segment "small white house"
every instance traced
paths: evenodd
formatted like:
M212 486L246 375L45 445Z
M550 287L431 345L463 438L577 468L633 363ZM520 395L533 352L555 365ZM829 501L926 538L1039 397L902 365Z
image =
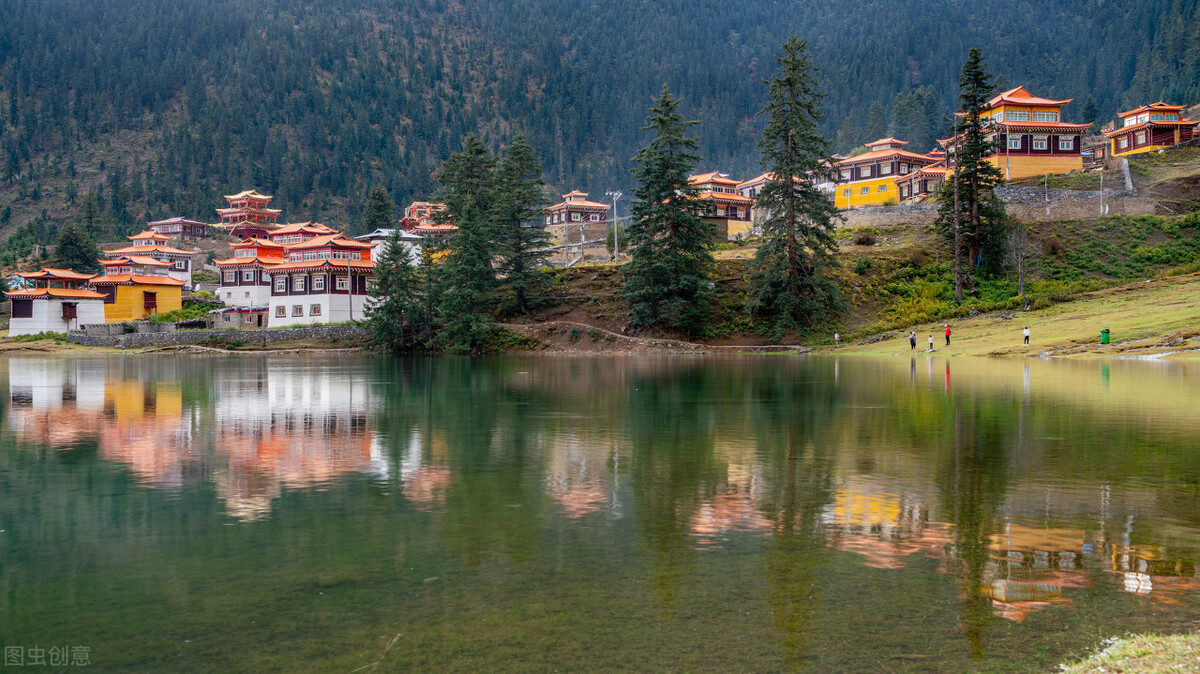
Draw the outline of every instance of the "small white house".
M401 230L399 236L401 244L406 248L408 262L412 266L419 266L421 259L422 245L426 238L408 231ZM396 230L381 228L370 233L353 237L357 240L376 244L373 256L377 260L385 253L390 244L390 240Z
M92 276L64 270L46 268L37 272L17 274L33 287L5 292L11 304L9 336L16 336L50 332L62 333L80 329L82 325L104 323L104 303L105 295L83 287Z

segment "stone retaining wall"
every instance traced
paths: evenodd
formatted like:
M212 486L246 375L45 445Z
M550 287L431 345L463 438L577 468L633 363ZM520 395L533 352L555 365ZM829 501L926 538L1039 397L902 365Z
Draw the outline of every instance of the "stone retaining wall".
M268 344L296 340L316 340L345 342L352 346L362 345L368 337L368 330L358 326L326 326L322 327L290 328L261 330L204 330L155 333L107 335L92 335L79 331L72 331L68 336L69 341L88 346L101 346L121 348L133 348L186 345L204 343L218 346L222 343L242 342L249 344Z

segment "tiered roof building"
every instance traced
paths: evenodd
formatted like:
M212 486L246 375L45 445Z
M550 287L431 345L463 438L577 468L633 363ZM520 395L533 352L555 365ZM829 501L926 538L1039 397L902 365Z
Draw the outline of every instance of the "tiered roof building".
M1160 101L1119 113L1122 120L1121 126L1105 133L1110 143L1111 156L1123 156L1158 150L1191 140L1196 126L1200 121L1192 121L1181 118L1181 113L1185 105L1174 106L1166 104Z

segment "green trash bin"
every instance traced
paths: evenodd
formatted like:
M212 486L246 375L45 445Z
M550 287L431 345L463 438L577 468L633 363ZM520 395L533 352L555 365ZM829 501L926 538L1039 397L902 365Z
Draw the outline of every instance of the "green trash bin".
M1107 328L1101 330L1100 337L1100 342L1102 345L1106 345L1110 344L1110 332Z

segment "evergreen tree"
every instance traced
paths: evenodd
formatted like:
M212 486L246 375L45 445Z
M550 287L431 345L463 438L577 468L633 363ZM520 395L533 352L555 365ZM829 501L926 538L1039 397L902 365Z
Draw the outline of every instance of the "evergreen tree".
M979 117L994 89L984 68L982 52L977 48L971 48L960 77L960 101L962 118L956 125L956 135L949 152L954 172L948 179L939 196L940 205L937 224L945 236L953 242L954 254L956 299L961 302L964 290L972 284L967 269L972 268L984 273L998 270L1002 261L1005 242L1005 224L1007 219L1003 203L992 190L1003 181L1000 170L985 160L994 151L994 144L986 136L985 122Z
M807 42L793 34L783 45L783 55L777 57L782 71L770 80L768 102L763 111L769 119L758 144L770 179L758 196L757 207L765 211L762 244L758 247L749 280L748 309L770 321L773 338L829 317L838 307L836 286L821 274L826 268L836 264L835 256L838 246L832 235L837 215L832 200L815 188L809 177L827 170L823 161L828 155L828 143L818 130L823 95L818 90Z
M99 266L100 250L87 234L79 229L75 224L71 223L64 228L59 235L55 245L55 251L50 263L54 268L69 269L81 272L95 272Z
M371 190L364 206L361 221L361 226L364 233L371 232L381 229L395 229L397 225L395 214L395 207L384 187L376 185Z
M643 130L653 131L653 140L635 155L633 174L639 181L632 210L632 221L628 229L631 261L623 267L625 274L624 291L633 326L661 325L694 334L700 332L711 295L707 274L714 261L710 250L715 234L714 226L701 220L695 212L694 190L686 181L698 158L695 153L698 144L685 133L697 121L684 121L678 110L679 102L664 85L662 93L654 102Z
M871 104L866 122L865 133L867 137L867 142L871 142L886 137L888 133L887 119L884 107L877 99Z
M405 351L413 345L420 331L418 326L422 318L422 310L419 279L406 243L401 237L402 230L395 227L383 252L375 261L375 271L376 283L370 294L373 300L367 307L366 314L373 341L380 347L393 352Z
M1098 107L1093 95L1089 94L1081 110L1081 123L1095 124L1098 120Z
M496 250L493 231L488 216L496 161L477 136L470 135L465 138L463 151L452 155L447 159L438 178L447 190L439 197L447 210L439 217L453 222L457 229L446 245L443 267L439 272L441 283L438 308L442 321L442 330L437 337L437 343L448 352L479 354L492 334L492 302L496 284L492 263Z
M546 253L539 250L548 246L548 239L542 226L542 210L538 206L545 202L543 171L533 148L523 135L517 135L510 144L496 170L493 191L491 220L496 233L500 256L498 272L502 278L503 296L501 310L516 309L524 313L537 301L536 294L545 287L547 276L538 270L546 264Z

